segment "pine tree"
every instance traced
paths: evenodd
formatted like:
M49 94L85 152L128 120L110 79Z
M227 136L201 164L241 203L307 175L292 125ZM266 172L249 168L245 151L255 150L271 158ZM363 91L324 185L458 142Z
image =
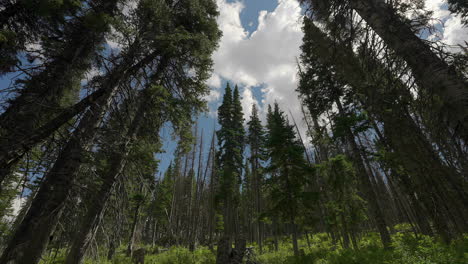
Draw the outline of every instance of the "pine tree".
M465 77L450 66L447 62L432 51L430 46L415 34L410 24L400 15L392 4L385 1L375 0L328 1L321 0L301 0L309 5L316 13L315 17L325 21L335 20L342 27L355 27L349 24L354 20L349 15L354 11L361 16L372 29L395 53L398 57L405 61L410 68L421 93L433 99L435 95L443 103L438 110L442 115L441 120L456 132L457 136L466 141L468 137L468 111L464 102L468 99L465 90L468 85Z
M467 24L468 22L468 4L466 1L460 0L448 0L449 8L450 11L456 14L460 15L464 23Z
M240 186L242 182L243 154L244 146L244 135L243 116L238 87L236 86L232 93L229 83L227 84L223 101L218 111L218 121L221 127L217 132L219 148L218 153L218 163L219 183L218 198L223 218L223 236L218 245L217 263L229 263L233 261L231 252L232 250L232 241L236 239L236 246L237 256L243 255L243 250L238 248L238 246L246 243L242 235L243 230L240 229L238 206L240 201Z
M198 113L204 105L200 98L206 91L205 80L211 67L211 54L216 45L220 35L215 22L217 13L215 4L211 1L181 1L176 9L171 9L162 2L149 0L140 2L141 12L136 13L135 21L139 27L129 49L137 52L125 57L127 53L123 52L125 63L117 67L110 75L103 78L103 83L111 87L105 90L116 92L118 85L128 84L131 77L141 78L141 82L146 83L146 92L156 88L157 99L170 98L159 102L157 109L158 115L164 114L164 120L171 120L175 131L182 132L189 125L192 114ZM85 154L93 144L100 123L112 96L112 92L99 104L96 104L82 120L51 170L45 176L45 180L28 213L12 237L8 247L3 253L2 261L12 261L35 263L39 260L49 241L49 237L55 228L62 212L69 193L74 183ZM153 101L148 102L152 97L142 93L137 93L139 110L127 132L128 138L116 145L121 148L111 156L111 166L104 177L105 181L102 191L96 199L97 201L89 211L79 237L75 241L76 246L70 261L81 261L92 237L92 231L107 201L114 182L124 166L134 138L139 132L144 117ZM153 71L148 78L137 73L149 65L153 65ZM161 86L162 76L174 76L167 73L177 73L175 78ZM187 75L186 67L194 69L196 74ZM155 19L154 23L148 23L147 19ZM193 21L200 21L194 27ZM136 60L143 63L132 64ZM179 30L174 33L174 27ZM171 60L170 67L167 60ZM100 199L100 194L105 198ZM34 240L30 238L34 235ZM188 21L189 16L192 20Z
M247 143L250 148L250 156L249 160L251 169L251 185L253 195L252 200L254 201L255 211L254 215L256 219L256 225L254 231L254 235L261 253L263 249L263 225L261 219L261 214L263 211L263 195L262 188L264 184L263 168L262 163L265 159L266 152L265 147L265 132L258 115L258 109L254 103L252 106L252 113L248 122L248 130Z
M303 61L308 64L311 58L316 58L316 63L333 66L333 71L337 74L336 78L349 83L353 89L353 93L362 95L360 99L366 109L379 120L383 122L385 134L383 139L388 146L387 151L398 153L395 157L407 157L399 160L398 165L393 164L394 170L401 166L405 167L405 173L409 174L418 185L424 182L433 181L440 182L436 184L428 184L422 191L409 186L407 190L416 191L421 201L427 209L441 235L447 237L447 221L460 222L456 226L464 226L458 219L463 219L463 215L458 215L457 208L464 206L459 201L464 201L463 191L450 191L458 188L459 184L455 184L449 187L452 178L458 176L433 155L432 147L428 145L420 129L408 115L407 101L410 96L406 95L407 90L401 82L392 78L388 79L390 75L382 76L382 72L386 72L382 64L361 53L362 61L345 45L337 41L333 42L310 21L305 20L305 35L303 51L309 58ZM450 204L459 203L459 205L449 209L440 199L440 205L436 209L427 199L428 189L435 193L442 192L434 197L444 197L451 200ZM308 75L304 73L302 87L307 96L311 94L314 89L326 87L314 82L313 75ZM455 217L451 220L443 220L443 216L451 214ZM352 143L354 139L352 135L348 135L348 142ZM447 197L449 193L460 198L455 199ZM453 213L441 213L446 208ZM428 171L422 175L420 171L432 168ZM332 44L336 48L332 50L328 49ZM411 151L405 146L412 145ZM333 57L339 57L341 60L334 60ZM402 180L407 176L400 174ZM318 94L326 94L326 92L318 92ZM314 68L307 74L312 74ZM427 165L421 164L428 161ZM333 75L328 75L333 79ZM446 182L442 179L447 178Z
M76 16L78 12L83 11L84 2L71 0L60 1L46 0L21 1L1 0L0 5L2 9L0 13L0 75L6 73L14 71L15 66L21 65L20 54L22 51L26 51L26 45L31 44L54 42L57 44L53 39L59 37L62 29L69 22L66 18ZM28 60L35 60L33 54L27 54Z
M273 110L269 109L267 118L268 124L267 142L266 146L268 150L269 164L266 170L270 175L268 182L270 192L269 197L270 201L269 210L272 214L278 216L290 225L292 230L292 241L295 256L299 256L298 238L299 232L297 222L299 216L304 207L307 202L307 194L304 187L310 179L310 172L304 156L304 150L302 144L298 140L294 131L294 126L290 125L283 112L279 110L279 106L276 102Z
M57 43L51 43L51 52L49 60L44 70L38 73L34 73L29 77L19 81L23 87L19 91L17 97L10 100L8 108L0 115L0 132L2 136L0 143L0 149L9 150L10 144L20 137L41 126L65 106L76 100L81 81L86 72L90 67L98 48L103 45L105 34L110 29L110 17L116 15L117 0L110 1L95 1L95 8L87 12L81 17L73 20L64 27L63 39ZM10 172L12 168L19 159L0 166L0 184Z

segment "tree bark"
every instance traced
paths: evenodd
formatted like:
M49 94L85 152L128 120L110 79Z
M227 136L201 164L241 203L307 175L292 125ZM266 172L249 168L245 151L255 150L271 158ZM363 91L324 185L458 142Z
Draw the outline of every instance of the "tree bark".
M127 249L127 255L132 257L133 253L135 241L135 238L138 222L141 203L139 202L135 209L135 210L132 223L131 233L129 239L129 243Z
M0 260L0 264L7 264L38 263L52 236L63 210L71 189L74 184L80 166L83 160L84 155L89 149L96 133L96 129L99 124L107 106L110 102L111 94L109 94L108 98L104 98L94 105L89 110L58 157L50 172L44 176L44 180L27 214L13 235Z
M105 31L90 29L86 22L77 22L67 36L66 42L62 48L61 53L56 55L43 71L26 81L25 89L21 90L18 96L10 102L10 106L0 116L0 125L2 137L6 137L0 143L1 145L8 144L8 141L27 134L39 126L46 120L55 115L56 111L61 109L64 97L69 93L78 95L79 82L91 65L91 58L96 50L104 41L104 37ZM112 16L117 6L117 1L113 0L111 1L97 1L94 11L89 11L93 13L103 13Z
M101 98L106 97L111 94L119 81L134 73L154 59L157 55L156 52L149 54L135 64L132 61L135 50L135 46L129 49L131 50L125 56L123 60L119 65L115 67L106 79L105 83L114 82L111 84L107 84L83 99L74 105L69 107L64 110L54 118L40 127L26 132L22 135L18 135L15 138L9 139L5 142L0 142L0 193L1 191L1 185L3 181L10 173L12 167L14 167L24 154L29 151L35 146L47 138L65 124L72 118L83 111L91 105L96 103Z
M395 97L402 94L403 84L399 84L397 79L389 88L381 81L372 80L367 73L380 68L377 62L365 69L352 51L331 40L310 22L306 28L314 37L314 47L318 50L316 54L327 64L335 66L338 74L346 80L354 89L365 95L365 103L367 108L375 114L378 119L384 123L385 137L392 151L398 154L400 163L417 184L415 190L429 211L434 213L431 217L435 223L440 223L440 228L444 228L444 216L449 216L454 222L459 234L466 232L466 211L467 205L466 193L455 172L445 166L436 154L427 140L406 111L405 105L400 103ZM391 93L383 92L389 89L396 89Z
M374 177L369 174L365 167L363 159L361 155L361 151L356 143L354 134L349 127L346 130L346 140L348 145L349 143L350 153L352 158L356 169L356 173L358 174L358 178L360 189L369 205L369 211L372 217L374 218L378 232L379 232L381 239L384 248L390 248L391 242L390 235L387 228L387 224L383 213L378 203L378 198L374 191L370 177ZM336 103L338 107L340 114L344 116L344 110L339 99L336 99Z
M292 230L291 235L293 247L294 256L298 257L300 255L298 243L298 236L297 227L294 218L293 214L291 214L290 217L290 222Z
M437 56L423 40L418 37L389 4L382 0L350 0L351 6L396 53L398 55L405 60L412 71L417 82L424 90L429 95L435 94L440 97L444 103L443 107L444 117L452 129L459 132L464 140L468 141L468 108L466 104L468 97L467 93L468 83L462 76L453 69L443 60Z
M103 82L101 89L107 90L106 96L102 97L87 111L64 148L61 152L50 172L44 176L44 180L27 214L12 237L0 260L0 264L9 263L8 261L12 261L12 263L37 263L49 242L49 237L54 231L75 181L84 156L91 146L97 131L97 129L110 103L112 98L118 87L119 82L128 77L130 73L123 70L117 65L115 70L110 73ZM129 67L124 62L122 67Z
M148 107L148 103L151 98L146 94L145 90L140 96L140 103L123 142L118 146L118 151L113 153L110 158L110 164L109 169L103 177L104 181L99 190L93 198L93 202L84 219L82 226L75 238L66 259L66 264L81 264L99 225L106 206L115 184L118 178L121 174L125 166L130 149L130 145L134 140L144 120ZM158 71L155 75L154 79L159 80L166 62L160 62L160 65Z
M1 185L5 179L11 172L12 167L15 166L25 153L31 150L36 145L40 143L65 124L72 118L83 111L91 105L96 103L98 99L105 95L106 91L104 89L100 89L83 99L79 102L63 111L56 117L42 126L30 132L26 135L22 137L13 139L9 142L0 146L0 193L1 191Z

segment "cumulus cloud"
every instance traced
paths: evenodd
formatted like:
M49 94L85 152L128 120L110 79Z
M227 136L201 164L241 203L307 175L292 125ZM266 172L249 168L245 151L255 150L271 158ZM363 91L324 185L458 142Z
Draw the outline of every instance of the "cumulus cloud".
M26 197L22 197L16 196L12 201L9 208L7 208L11 210L11 212L3 217L3 220L9 223L13 223L13 222L18 215L20 211L25 204L27 199Z
M218 22L223 34L219 48L213 57L215 74L233 83L238 83L243 89L242 93L244 111L246 118L250 115L252 103L261 106L259 110L265 112L266 104L273 104L276 100L286 112L292 111L296 115L296 120L300 120L300 111L299 104L295 90L297 86L296 69L296 59L300 54L300 47L303 35L301 28L301 8L296 0L280 0L274 12L261 11L258 15L258 28L250 35L242 25L240 15L245 6L241 1L229 2L222 0L217 0L220 12ZM252 88L261 86L262 97L253 96Z
M117 53L121 51L123 47L123 46L120 42L119 44L119 39L121 39L124 37L121 33L116 31L114 27L111 26L110 30L111 29L110 33L106 37L106 41L108 46L112 51ZM120 3L118 7L121 11L123 15L127 17L131 17L136 12L134 11L138 8L139 0L131 0Z
M434 24L436 26L438 25L442 27L442 31L436 34L436 36L432 36L432 38L440 39L444 43L450 45L465 45L465 43L468 39L468 27L464 27L461 21L460 15L453 15L447 8L447 0L425 0L425 5L428 10L433 12Z
M221 79L227 80L233 84L238 83L242 89L242 103L246 118L250 115L252 104L257 104L263 116L266 111L266 105L271 104L277 101L286 113L291 112L297 122L301 119L300 105L295 90L298 82L297 77L296 59L300 54L300 47L303 35L301 28L301 8L296 0L278 0L278 4L273 12L261 11L258 15L258 28L251 34L242 26L240 15L245 6L242 0L233 1L217 0L220 13L218 23L223 33L219 48L213 56L214 64L214 75L206 82L213 90L207 98L210 102L219 101L221 94ZM459 16L455 16L447 10L446 0L425 0L427 9L433 11L434 23L439 23L442 30L436 37L446 44L453 45L463 44L468 38L468 28L463 27ZM253 87L261 87L261 96L253 96ZM305 129L301 129L301 134L304 134Z

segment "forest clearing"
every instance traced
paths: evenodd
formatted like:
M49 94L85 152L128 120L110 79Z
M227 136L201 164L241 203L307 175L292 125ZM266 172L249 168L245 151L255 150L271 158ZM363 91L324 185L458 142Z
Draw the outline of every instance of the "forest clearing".
M468 2L461 0L9 0L0 0L0 264L283 264L468 264Z

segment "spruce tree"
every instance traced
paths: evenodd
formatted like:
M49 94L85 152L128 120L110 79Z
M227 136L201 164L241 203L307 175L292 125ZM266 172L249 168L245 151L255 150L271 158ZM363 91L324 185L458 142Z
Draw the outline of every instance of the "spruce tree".
M0 116L0 133L2 137L0 141L0 148L8 150L10 144L18 138L39 127L54 116L65 106L73 102L78 98L80 83L86 72L90 69L98 49L102 46L105 39L105 35L110 28L111 17L115 16L118 0L106 1L96 0L93 4L94 8L84 12L83 16L72 19L64 27L60 41L53 41L44 48L49 57L44 69L38 72L34 72L18 82L22 88L18 90L17 96L9 101L9 105ZM7 164L0 164L0 184L10 172L12 168L18 161L18 158Z
M269 107L267 119L267 126L268 130L266 146L268 150L269 162L269 166L265 169L271 174L268 183L270 191L269 198L270 199L269 210L272 214L278 217L290 225L292 229L292 241L295 256L299 256L298 236L299 232L297 222L297 220L307 201L308 196L304 188L306 184L310 179L310 171L304 156L304 149L301 142L296 138L296 134L294 130L294 126L290 125L283 112L279 109L279 105L276 102L273 110Z
M107 97L91 109L83 118L52 168L44 177L44 181L26 216L13 235L7 248L3 253L1 262L14 261L21 263L37 263L48 244L50 235L54 230L63 212L65 203L75 182L86 152L91 149L101 121L117 87L128 85L133 89L140 89L129 81L133 77L145 84L145 92L136 92L138 109L132 124L127 130L128 137L116 144L118 150L110 156L112 166L104 173L105 182L102 187L103 192L98 193L95 198L100 203L95 203L89 210L79 234L74 242L73 257L69 257L69 264L82 260L93 234L92 230L99 225L99 216L105 207L112 188L124 165L135 136L139 134L145 115L153 111L163 116L154 120L170 120L178 134L190 126L192 115L203 109L204 103L200 98L208 91L204 81L208 78L212 63L211 54L216 46L220 36L215 20L217 14L216 5L211 1L179 1L177 7L168 6L166 2L148 0L139 2L140 12L135 12L132 22L138 26L129 48L132 52L123 52L122 64L111 70L110 74L99 80L109 86ZM188 68L193 69L196 74L186 72ZM147 96L151 91L157 95Z
M256 221L256 225L254 231L255 232L254 236L256 240L261 253L263 249L263 225L261 219L261 214L263 210L263 196L262 187L264 184L264 179L263 162L266 158L265 141L266 141L265 132L258 115L258 110L255 104L252 104L252 113L248 122L248 128L247 143L250 149L250 155L249 159L251 170L251 185L253 195L252 199L254 202L254 207Z
M462 0L448 0L449 8L450 11L461 16L462 19L465 24L465 26L468 22L468 4L466 1Z
M444 123L455 131L456 136L464 140L468 140L468 111L465 103L467 99L466 90L468 83L467 79L444 59L438 56L425 41L415 34L414 29L395 7L393 2L378 0L350 0L346 1L336 0L300 0L309 5L311 11L315 11L313 18L328 23L332 21L338 25L339 31L343 33L349 28L357 29L351 11L355 11L384 42L388 47L394 51L396 56L405 62L411 70L411 74L417 84L419 93L434 99L440 103L436 105L438 113L439 121ZM353 32L350 37L355 37Z
M238 206L240 201L240 187L242 180L243 157L244 143L244 135L243 116L238 87L236 86L233 93L229 84L227 84L223 101L218 110L218 121L221 127L217 132L219 148L218 155L219 190L218 195L219 205L223 218L223 236L218 244L217 263L229 263L233 261L231 252L233 240L236 240L236 245L237 257L244 252L237 247L243 244L242 231L240 230Z

